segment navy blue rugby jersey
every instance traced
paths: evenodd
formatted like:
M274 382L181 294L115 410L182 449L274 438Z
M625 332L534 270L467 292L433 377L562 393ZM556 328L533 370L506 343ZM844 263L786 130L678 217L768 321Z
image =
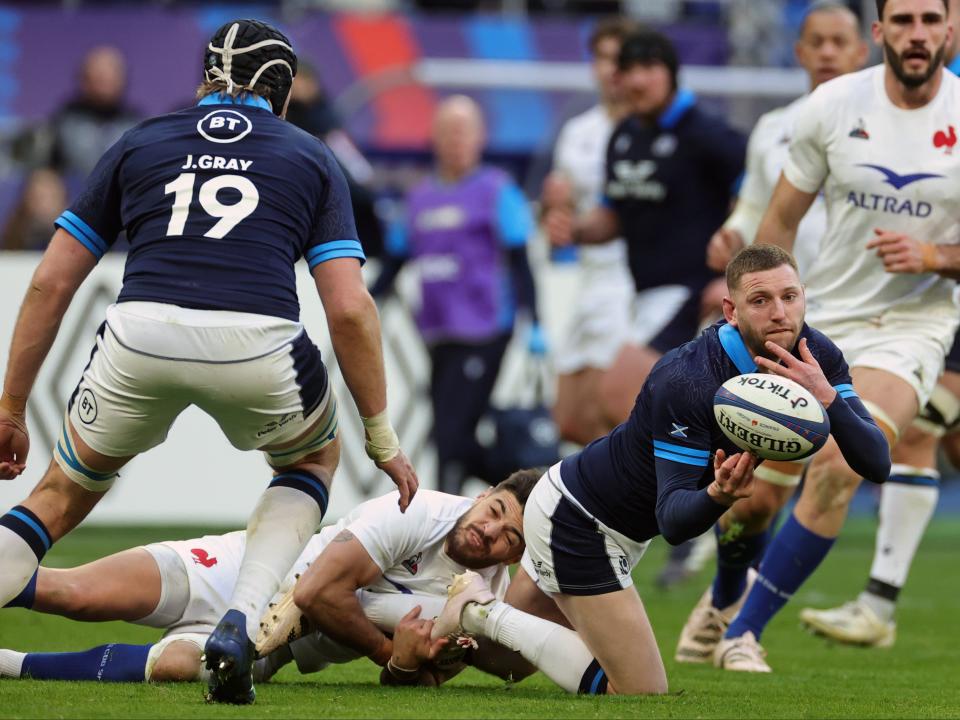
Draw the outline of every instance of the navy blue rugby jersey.
M310 266L342 256L365 260L355 227L347 184L331 152L322 142L274 115L266 101L253 95L236 101L226 96L209 95L194 107L145 121L125 134L99 161L80 196L55 222L100 258L124 230L130 245L119 301L152 301L200 309L238 311L299 320L294 265L303 256Z
M730 455L740 451L721 431L714 418L713 400L716 390L727 380L742 373L757 372L757 367L738 330L722 321L707 328L699 337L669 352L656 364L642 389L628 420L578 453L562 460L561 481L589 513L606 525L639 542L663 533L670 541L686 539L702 533L727 509L709 498L705 488L714 479L713 454L718 447ZM842 397L862 419L870 417L853 390L847 365L840 350L823 334L805 324L800 334L839 395L828 411L832 420ZM661 527L658 520L669 519L674 527Z
M627 240L629 267L638 290L674 284L700 289L714 276L705 264L705 251L710 238L726 219L738 180L743 172L746 152L746 138L719 118L700 109L689 91L681 90L655 124L649 124L637 116L628 116L612 132L607 151L603 203L617 214L623 237Z

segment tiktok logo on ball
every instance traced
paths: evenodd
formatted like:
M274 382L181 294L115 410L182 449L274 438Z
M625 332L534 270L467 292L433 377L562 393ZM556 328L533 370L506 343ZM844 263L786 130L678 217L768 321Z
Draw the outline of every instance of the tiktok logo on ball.
M252 128L252 123L246 116L236 110L218 109L204 116L197 124L198 133L209 141L216 143L230 143L238 141L251 132Z

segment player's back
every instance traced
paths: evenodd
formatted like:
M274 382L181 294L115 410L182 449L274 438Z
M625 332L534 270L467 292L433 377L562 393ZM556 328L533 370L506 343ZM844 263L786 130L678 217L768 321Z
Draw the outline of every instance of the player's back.
M212 95L194 107L145 121L127 133L104 157L92 175L84 193L58 224L104 251L120 231L125 229L130 246L120 301L154 301L201 309L241 311L298 320L299 308L296 295L294 264L303 255L311 265L348 246L351 256L362 257L343 180L332 156L322 143L274 115L258 97L238 104Z

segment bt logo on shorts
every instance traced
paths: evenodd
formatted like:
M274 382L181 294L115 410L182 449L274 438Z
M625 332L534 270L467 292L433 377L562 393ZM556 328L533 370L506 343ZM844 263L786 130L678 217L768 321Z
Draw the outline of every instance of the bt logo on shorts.
M85 424L90 424L97 419L98 409L96 399L91 390L85 387L78 400L78 414L81 421Z
M212 558L206 550L199 548L190 549L191 554L195 557L193 559L194 563L209 568L217 564L218 560L214 555Z

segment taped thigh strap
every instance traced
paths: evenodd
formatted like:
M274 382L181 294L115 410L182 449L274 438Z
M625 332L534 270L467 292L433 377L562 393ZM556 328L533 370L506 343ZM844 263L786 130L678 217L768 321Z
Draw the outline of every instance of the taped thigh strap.
M174 633L166 636L152 646L149 650L145 670L145 681L150 681L155 667L162 654L169 646L175 642L182 641L187 642L195 646L202 655L209 633ZM198 669L197 678L201 680L203 676L202 667L198 657Z
M934 389L927 404L922 409L913 423L917 428L937 437L942 437L945 433L954 428L960 418L960 400L949 390L941 384L937 384Z
M879 406L871 401L861 399L864 405L887 436L890 441L891 446L899 440L900 433L897 425L889 415Z
M319 408L315 413L315 419L312 425L312 430L286 447L277 447L263 449L268 462L274 468L288 467L295 464L307 456L324 448L336 438L338 427L338 405L336 397L332 389L328 389L326 402L321 404Z
M54 459L67 476L73 481L82 487L93 492L106 492L113 484L118 476L118 472L106 473L99 473L85 465L78 457L71 437L69 417L65 416L60 435L53 452Z

